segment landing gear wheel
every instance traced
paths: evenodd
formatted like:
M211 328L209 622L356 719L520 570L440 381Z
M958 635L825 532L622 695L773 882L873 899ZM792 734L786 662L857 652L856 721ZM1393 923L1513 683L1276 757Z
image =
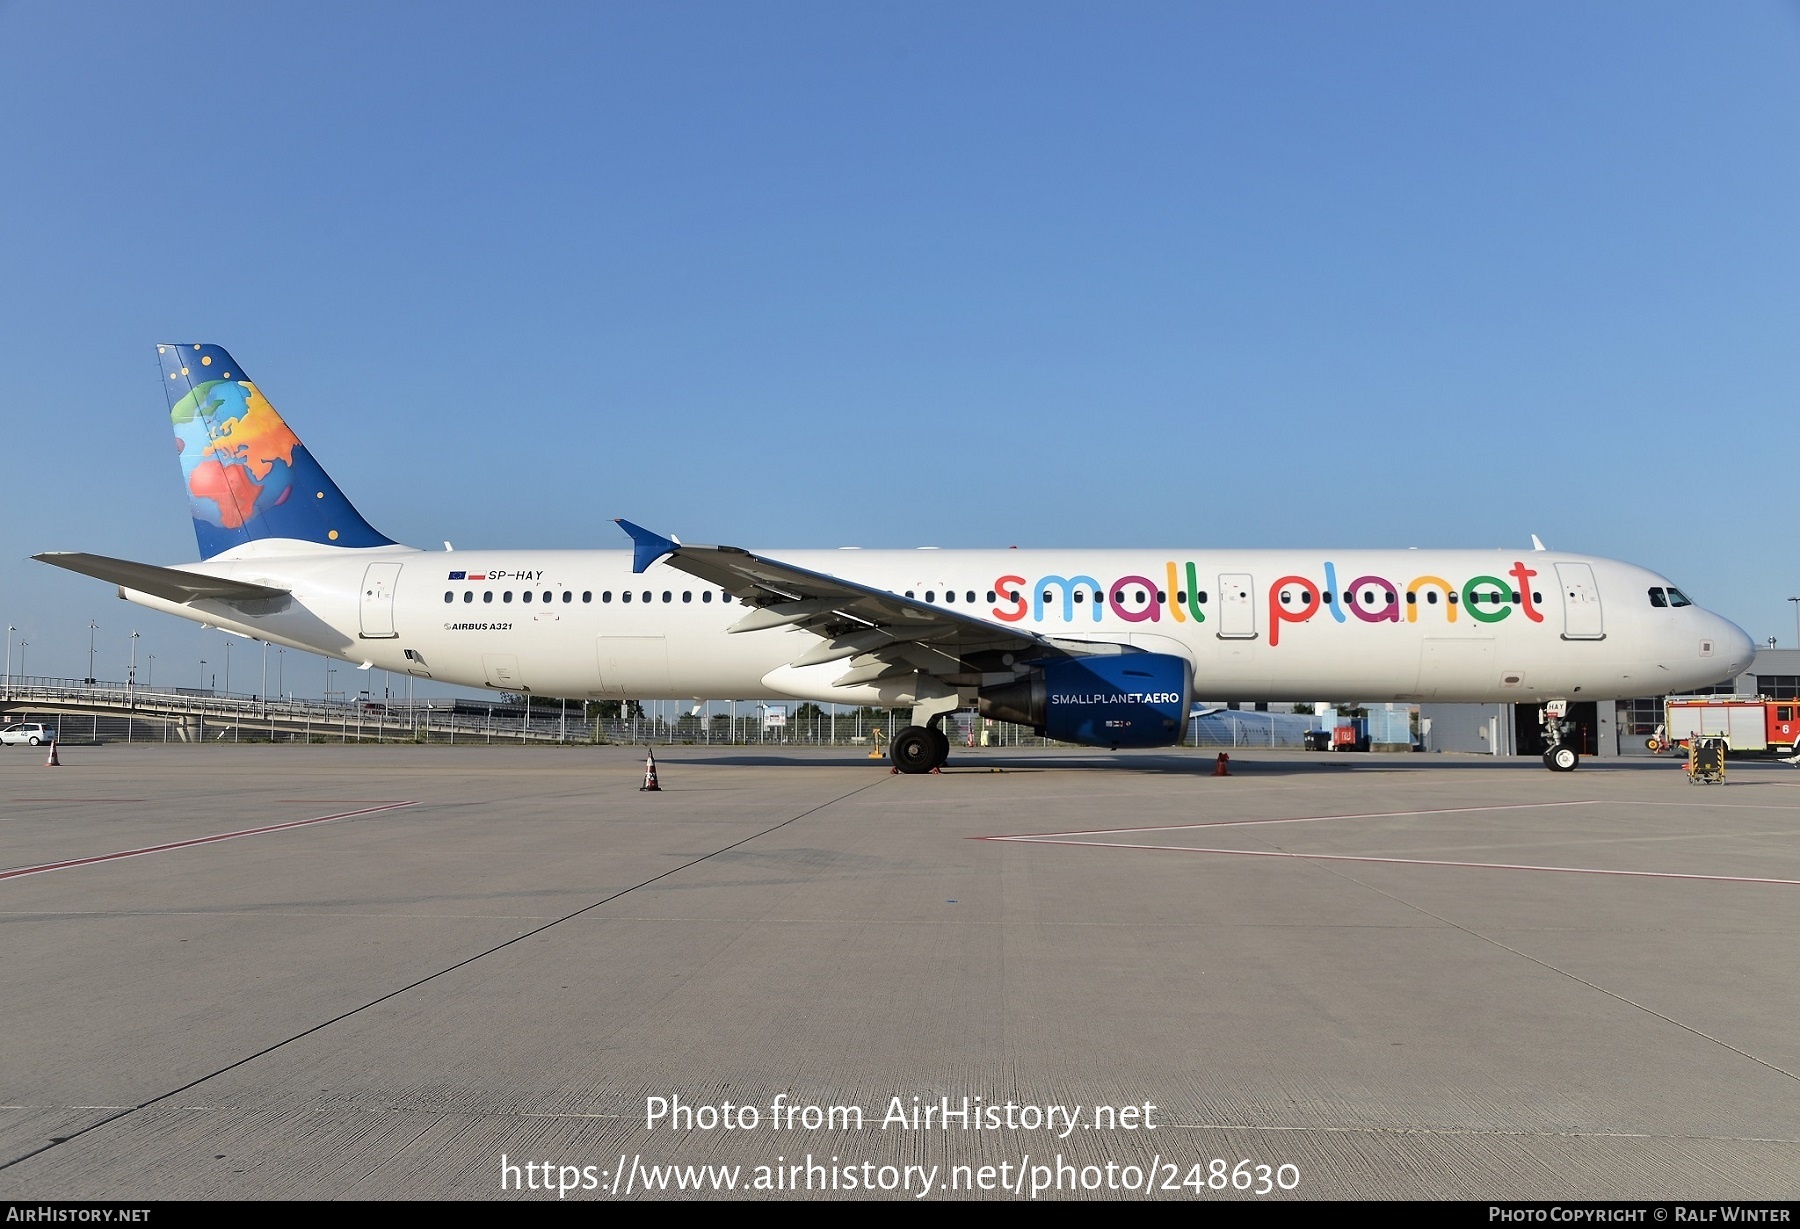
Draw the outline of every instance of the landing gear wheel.
M936 748L936 758L934 767L940 767L947 762L950 751L950 742L948 737L940 727L928 727L934 739Z
M1566 772L1574 771L1579 762L1579 754L1574 748L1564 745L1558 745L1545 752L1543 757L1546 767L1553 771Z
M923 726L908 726L894 736L890 745L890 756L896 769L903 774L925 774L940 766L947 756L948 745L947 738L938 732Z

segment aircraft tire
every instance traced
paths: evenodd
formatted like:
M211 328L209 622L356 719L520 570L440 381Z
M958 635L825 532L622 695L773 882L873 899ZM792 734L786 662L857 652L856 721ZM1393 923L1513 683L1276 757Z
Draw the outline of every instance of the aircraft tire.
M948 735L939 727L928 727L934 739L936 747L936 758L934 767L940 767L947 762L951 747Z
M900 773L912 775L928 773L943 762L935 731L923 726L908 726L894 735L890 745L890 758Z
M1546 767L1553 771L1566 772L1572 771L1577 767L1580 758L1576 749L1563 745L1559 745L1547 751L1544 756Z

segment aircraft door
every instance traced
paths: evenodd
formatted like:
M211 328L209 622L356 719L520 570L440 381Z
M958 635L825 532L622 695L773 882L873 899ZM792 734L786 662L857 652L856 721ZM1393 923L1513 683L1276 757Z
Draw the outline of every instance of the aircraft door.
M1217 635L1219 639L1253 639L1257 638L1253 577L1249 574L1220 574L1219 579L1219 597L1220 625Z
M1565 627L1563 638L1567 640L1599 640L1605 638L1602 610L1598 588L1590 565L1583 563L1559 563L1555 565L1561 588L1565 615Z
M394 600L397 588L397 579L402 567L400 563L372 563L366 568L360 603L361 639L382 639L397 638L394 622Z

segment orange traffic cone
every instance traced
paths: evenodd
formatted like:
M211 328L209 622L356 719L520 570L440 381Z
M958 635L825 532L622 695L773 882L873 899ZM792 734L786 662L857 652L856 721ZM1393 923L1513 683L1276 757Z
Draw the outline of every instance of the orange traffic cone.
M49 747L49 754L46 762L46 766L61 766L57 751L57 742L54 737L50 740Z
M646 747L645 782L640 788L640 792L661 792L658 781L656 765L651 749Z
M1222 777L1230 775L1228 767L1229 758L1228 754L1222 752L1218 755L1214 770L1212 775L1216 777Z

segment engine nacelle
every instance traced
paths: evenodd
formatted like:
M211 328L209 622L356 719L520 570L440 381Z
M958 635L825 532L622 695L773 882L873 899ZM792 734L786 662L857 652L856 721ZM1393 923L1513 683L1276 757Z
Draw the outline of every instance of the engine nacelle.
M1192 665L1186 658L1170 654L1133 653L1057 660L1034 667L1027 676L1013 683L981 689L978 699L981 715L1031 726L1037 734L1065 742L1113 748L1171 746L1181 740L1190 706L1193 678Z

